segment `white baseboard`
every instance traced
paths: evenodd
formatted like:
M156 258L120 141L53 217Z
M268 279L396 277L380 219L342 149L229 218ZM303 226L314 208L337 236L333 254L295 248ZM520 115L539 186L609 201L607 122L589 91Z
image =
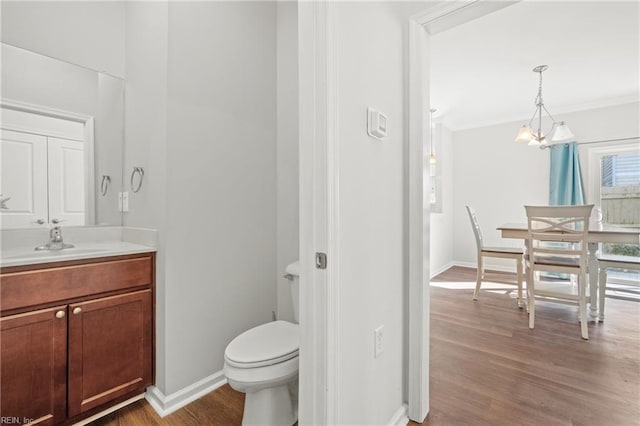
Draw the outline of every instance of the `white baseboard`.
M403 404L394 414L387 424L390 426L405 426L409 423L408 412L408 408L406 404Z
M453 262L449 262L443 266L433 271L430 271L430 278L432 278L440 274L455 265L455 263Z
M166 416L207 394L221 386L227 383L227 380L222 370L221 370L178 391L169 395L165 395L155 386L148 388L145 397L148 402L161 417Z

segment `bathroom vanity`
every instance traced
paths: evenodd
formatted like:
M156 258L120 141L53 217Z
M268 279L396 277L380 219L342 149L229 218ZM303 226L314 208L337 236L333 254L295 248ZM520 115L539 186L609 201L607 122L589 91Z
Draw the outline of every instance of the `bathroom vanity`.
M21 424L30 422L46 425L70 424L140 395L154 382L154 330L155 252L150 247L146 252L143 246L121 243L119 252L105 249L101 252L79 251L61 255L60 260L30 263L22 259L0 269L1 388L0 393L3 418L15 418Z

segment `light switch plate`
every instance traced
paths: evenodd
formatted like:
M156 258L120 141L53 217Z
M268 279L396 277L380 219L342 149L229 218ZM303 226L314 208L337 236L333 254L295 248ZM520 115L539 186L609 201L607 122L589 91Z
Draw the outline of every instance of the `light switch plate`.
M383 331L384 327L385 326L381 325L375 329L374 332L374 358L377 358L382 354L383 350L383 336L384 338Z
M128 212L129 210L129 193L127 192L123 192L122 195L122 211L124 212Z
M382 140L386 137L387 133L388 124L388 120L386 115L372 108L367 108L367 131L368 135L372 137L377 139Z

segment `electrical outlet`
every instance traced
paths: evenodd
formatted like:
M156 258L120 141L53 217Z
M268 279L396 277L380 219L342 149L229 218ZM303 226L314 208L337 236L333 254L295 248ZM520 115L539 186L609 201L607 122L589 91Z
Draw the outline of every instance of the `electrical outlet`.
M123 192L118 192L118 210L119 212L123 212Z
M376 358L380 356L383 351L383 331L384 327L385 326L381 325L375 329L374 332L374 357Z
M129 210L129 193L127 192L123 192L122 195L122 211L124 212L128 212Z

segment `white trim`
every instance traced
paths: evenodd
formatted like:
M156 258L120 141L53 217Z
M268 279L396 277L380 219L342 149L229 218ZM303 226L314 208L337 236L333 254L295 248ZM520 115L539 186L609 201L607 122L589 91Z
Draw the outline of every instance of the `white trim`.
M327 316L326 332L327 352L327 424L338 424L342 401L339 380L341 373L339 358L344 352L340 349L341 323L340 309L341 305L339 272L340 266L339 236L340 232L340 209L339 186L340 176L339 169L339 153L338 60L338 47L335 24L335 5L331 2L327 2L326 11L326 118L327 133L325 158L320 157L316 160L319 166L325 161L326 173L325 179L326 199L315 207L317 214L326 214L326 227L328 252L331 256L331 264L327 272L327 304L326 308Z
M95 160L94 129L95 121L93 117L89 117L85 122L85 181L86 185L85 210L85 225L96 224L95 169Z
M587 146L586 148L588 159L588 177L586 181L586 193L587 201L595 205L595 208L601 208L600 188L601 170L601 160L603 156L619 153L627 153L632 152L639 153L640 151L637 141L629 141L627 142L612 142L598 146Z
M465 23L516 3L521 0L506 0L496 1L474 0L448 0L433 5L421 13L415 15L414 19L423 25L428 34L433 35Z
M409 260L408 265L409 322L408 327L409 352L408 389L408 417L421 424L429 413L429 313L430 309L429 284L429 271L430 207L428 190L429 186L429 173L423 173L424 153L430 143L425 124L425 118L429 109L429 68L427 62L429 58L429 25L432 32L436 30L435 21L439 30L444 30L495 11L495 9L508 6L516 2L494 2L478 0L454 0L433 5L409 18L409 101L408 196L408 233L407 240Z
M429 173L424 173L424 153L428 151L429 133L426 128L425 114L428 109L428 66L423 62L428 53L428 38L423 26L414 18L410 18L409 25L409 134L408 163L408 234L407 239L409 259L408 268L409 322L408 327L409 344L408 351L408 417L421 424L429 412L429 288L428 284L429 270L429 213L430 208L429 197ZM426 75L427 85L423 84Z
M332 2L300 2L298 8L300 185L301 340L300 345L299 424L336 424L340 399L336 384L339 377L339 316L338 254L339 210L337 147L338 140L337 129L339 113L337 103L337 53ZM408 167L407 185L408 201L406 245L408 252L407 273L408 301L408 349L409 365L407 374L408 417L421 423L429 411L429 266L427 261L429 250L429 204L424 204L423 145L430 143L425 138L424 110L428 108L427 84L425 84L428 37L423 25L430 20L445 18L462 9L466 9L465 20L488 13L490 1L457 1L447 3L447 8L433 8L409 19L409 146L405 154ZM314 265L315 252L327 252L328 270L317 270ZM483 5L472 9L470 3Z
M86 186L85 209L85 225L93 225L96 221L95 178L95 167L94 156L95 148L94 117L64 110L4 98L0 99L0 107L2 108L66 120L82 123L84 126L84 139L85 147L84 151L85 161L85 178Z
M432 25L433 23L460 11L461 10L467 7L472 6L480 0L448 0L450 1L441 2L432 6L424 11L415 14L411 19L416 22L425 27ZM434 33L425 28L430 35Z
M124 407L142 399L146 396L142 393L138 395L120 403L113 406L87 418L81 420L73 424L75 426L83 426L96 420L102 417L118 410Z
M430 271L430 278L433 278L438 275L444 272L454 266L455 266L455 263L453 261L447 263L441 267L434 271L435 270Z
M164 395L156 386L148 387L145 397L148 402L162 418L170 414L207 394L227 383L227 380L222 370L213 374L169 395Z
M299 189L300 209L300 325L301 329L300 352L299 399L299 424L330 424L335 417L334 388L329 386L329 380L335 380L335 375L329 376L330 369L335 367L335 358L329 359L328 346L335 347L335 341L329 343L335 327L328 311L330 295L335 298L332 285L337 255L330 250L328 230L328 157L328 133L335 130L328 127L328 117L332 116L328 102L328 58L329 54L328 17L329 2L298 2L299 99L299 159L300 181ZM315 268L315 252L327 253L328 269L320 270Z
M29 103L6 98L2 98L0 101L0 107L19 111L38 114L82 123L86 122L91 116L86 115L50 107L39 105Z
M392 417L387 423L388 426L404 426L408 424L409 420L407 413L407 406L408 405L404 404L398 408Z

